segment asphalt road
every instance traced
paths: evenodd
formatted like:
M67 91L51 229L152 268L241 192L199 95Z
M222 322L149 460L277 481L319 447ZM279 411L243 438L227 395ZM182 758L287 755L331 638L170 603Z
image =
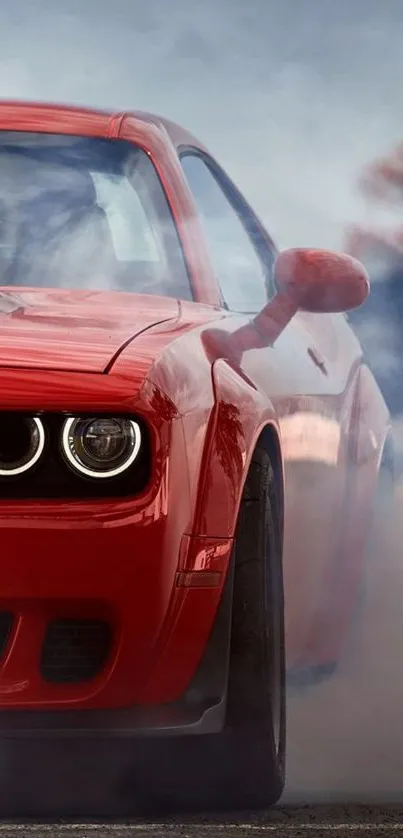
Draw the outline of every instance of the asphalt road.
M403 832L403 726L400 721L403 690L401 659L403 623L403 569L401 555L403 528L403 490L399 490L395 515L391 516L381 545L369 563L367 597L340 671L325 685L297 692L289 698L289 720L288 783L281 807L268 813L232 815L225 819L206 815L194 818L174 817L175 802L171 818L162 820L152 811L148 819L124 824L125 810L121 795L130 755L105 747L89 757L84 747L68 742L56 756L51 743L33 743L28 766L15 746L4 749L0 757L0 816L47 818L47 823L3 823L0 827L0 838L21 835L67 836L95 838L151 835L155 838L184 836L251 836L257 834L291 836L370 833L378 835ZM110 823L88 823L88 816L95 812L110 816ZM56 822L63 815L86 823ZM82 802L77 812L77 800Z
M39 836L46 838L130 838L189 838L216 838L220 836L227 838L251 838L258 835L265 836L282 836L282 838L313 838L313 836L352 835L370 834L380 836L403 832L403 825L400 821L399 814L387 809L379 810L375 813L373 809L357 811L349 810L342 812L338 809L324 817L311 810L278 812L273 815L250 821L248 819L223 822L182 822L163 824L154 822L146 823L116 824L86 823L62 824L6 824L0 827L1 838L19 838L26 835Z

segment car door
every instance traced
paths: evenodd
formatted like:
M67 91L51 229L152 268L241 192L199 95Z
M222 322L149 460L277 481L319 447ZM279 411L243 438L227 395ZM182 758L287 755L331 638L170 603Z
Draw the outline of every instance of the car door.
M348 386L348 371L339 341L337 316L297 313L272 346L245 351L241 362L244 372L270 399L276 411L280 429L284 459L285 495L284 571L286 602L286 630L288 666L299 662L313 619L321 605L323 589L329 577L340 533L342 506L347 480L347 466L343 436L346 414L352 409L353 389ZM220 288L224 307L237 314L255 315L275 295L271 277L275 250L252 211L233 184L212 159L190 148L181 152L181 165L200 217L213 270Z

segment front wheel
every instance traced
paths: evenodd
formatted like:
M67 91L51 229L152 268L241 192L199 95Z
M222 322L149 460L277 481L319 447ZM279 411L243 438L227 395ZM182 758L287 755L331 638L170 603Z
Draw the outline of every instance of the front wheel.
M231 771L229 771L228 758L223 752L222 776L230 775L238 806L252 807L272 805L280 798L283 789L285 773L285 675L284 600L282 570L282 543L273 470L269 455L259 448L254 455L244 490L236 536L232 631L226 729L223 734L228 740L228 754L237 753L236 759L231 756Z
M255 453L246 482L240 509L233 557L234 567L233 601L230 658L225 727L220 733L203 736L181 737L163 744L164 757L159 743L159 759L170 764L169 772L164 772L164 785L149 790L146 800L141 800L141 808L186 811L197 809L225 810L267 807L276 803L283 791L285 775L285 684L284 605L282 570L282 542L276 498L274 474L269 455L259 448Z

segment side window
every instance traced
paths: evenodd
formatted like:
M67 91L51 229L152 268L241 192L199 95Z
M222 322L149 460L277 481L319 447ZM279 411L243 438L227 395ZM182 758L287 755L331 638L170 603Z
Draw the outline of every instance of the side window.
M248 230L240 214L247 212L247 207L237 207L237 202L228 197L215 175L203 158L195 154L185 153L181 158L181 164L190 189L193 195L204 231L213 268L220 286L223 299L230 310L245 313L255 313L261 310L269 299L268 284L269 264L265 265L253 240L253 232ZM270 254L268 249L268 264Z

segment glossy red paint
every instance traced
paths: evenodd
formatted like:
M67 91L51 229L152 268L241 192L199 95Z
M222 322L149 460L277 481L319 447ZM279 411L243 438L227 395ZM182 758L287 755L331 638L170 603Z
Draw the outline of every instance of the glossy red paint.
M275 266L275 283L278 290L295 301L296 309L314 312L341 312L358 307L365 301L369 292L369 281L367 273L363 265L351 256L322 250L298 249L290 249L278 255Z
M115 383L114 409L141 414L154 429L154 469L148 490L133 500L96 502L32 501L1 503L0 526L7 549L2 565L4 576L0 608L9 609L18 616L18 626L7 654L2 663L0 682L0 705L13 707L116 706L141 702L145 685L150 682L157 696L157 685L167 677L160 672L159 655L153 649L158 640L163 652L165 631L171 637L173 627L168 620L173 592L176 605L184 620L188 606L193 620L197 617L197 636L187 633L185 643L190 645L187 655L202 654L198 645L210 630L221 588L214 579L211 587L195 591L195 601L189 600L189 594L176 584L178 571L202 570L209 566L223 577L231 546L228 539L195 539L183 535L189 527L190 505L183 465L186 457L182 424L173 405L156 387L147 384L134 390L129 401L126 381ZM102 616L112 622L116 641L108 665L99 677L84 685L56 687L44 684L38 671L38 660L46 622L62 614L72 617ZM75 412L94 409L96 385L100 393L108 377L58 373L59 391L53 375L52 409L62 409L66 404L66 385L69 391L69 409ZM177 625L179 650L170 678L176 672L176 692L184 687L189 672L181 665L183 640ZM36 390L36 379L25 373L26 403L37 409L41 397ZM0 374L3 394L12 378L7 370ZM92 378L93 386L84 396L79 385ZM167 516L170 503L175 507L175 516ZM13 406L13 400L2 398L7 407ZM173 692L164 694L167 700L176 696ZM113 572L110 562L115 555Z
M166 703L182 697L197 669L211 634L229 564L242 490L256 442L264 433L275 459L280 512L284 533L284 564L287 610L288 666L321 662L339 649L349 618L343 599L345 589L361 570L361 557L352 552L365 532L378 473L380 453L389 427L388 414L374 382L364 377L360 347L343 317L298 311L296 304L278 295L255 319L223 309L197 211L180 166L177 150L183 145L204 146L173 123L148 114L117 114L51 105L5 102L0 105L0 130L41 131L127 139L140 145L150 156L160 176L177 226L193 289L194 303L143 295L15 289L23 304L11 314L2 314L0 289L0 384L2 410L25 411L128 413L142 418L150 429L152 470L146 490L133 498L74 500L0 500L0 529L2 544L0 611L9 609L18 617L0 666L0 709L95 709ZM47 622L54 617L99 617L111 622L114 640L107 663L97 677L85 683L55 685L44 682L38 665ZM323 627L318 616L335 569L341 568L331 620ZM342 262L356 291L347 299L347 277L343 289L345 304L366 293L365 276L352 263ZM304 281L313 289L324 269L312 253L305 265ZM357 495L350 494L349 474L352 461L357 468ZM348 496L351 514L350 527L339 528ZM376 443L372 449L365 447L372 432ZM287 256L278 263L286 271Z
M119 354L136 336L150 328L177 319L179 315L179 305L174 299L162 298L121 293L74 291L62 292L30 288L22 290L18 297L22 306L10 314L2 314L0 297L0 366L96 373L103 373ZM4 287L0 292L6 293L8 289Z

